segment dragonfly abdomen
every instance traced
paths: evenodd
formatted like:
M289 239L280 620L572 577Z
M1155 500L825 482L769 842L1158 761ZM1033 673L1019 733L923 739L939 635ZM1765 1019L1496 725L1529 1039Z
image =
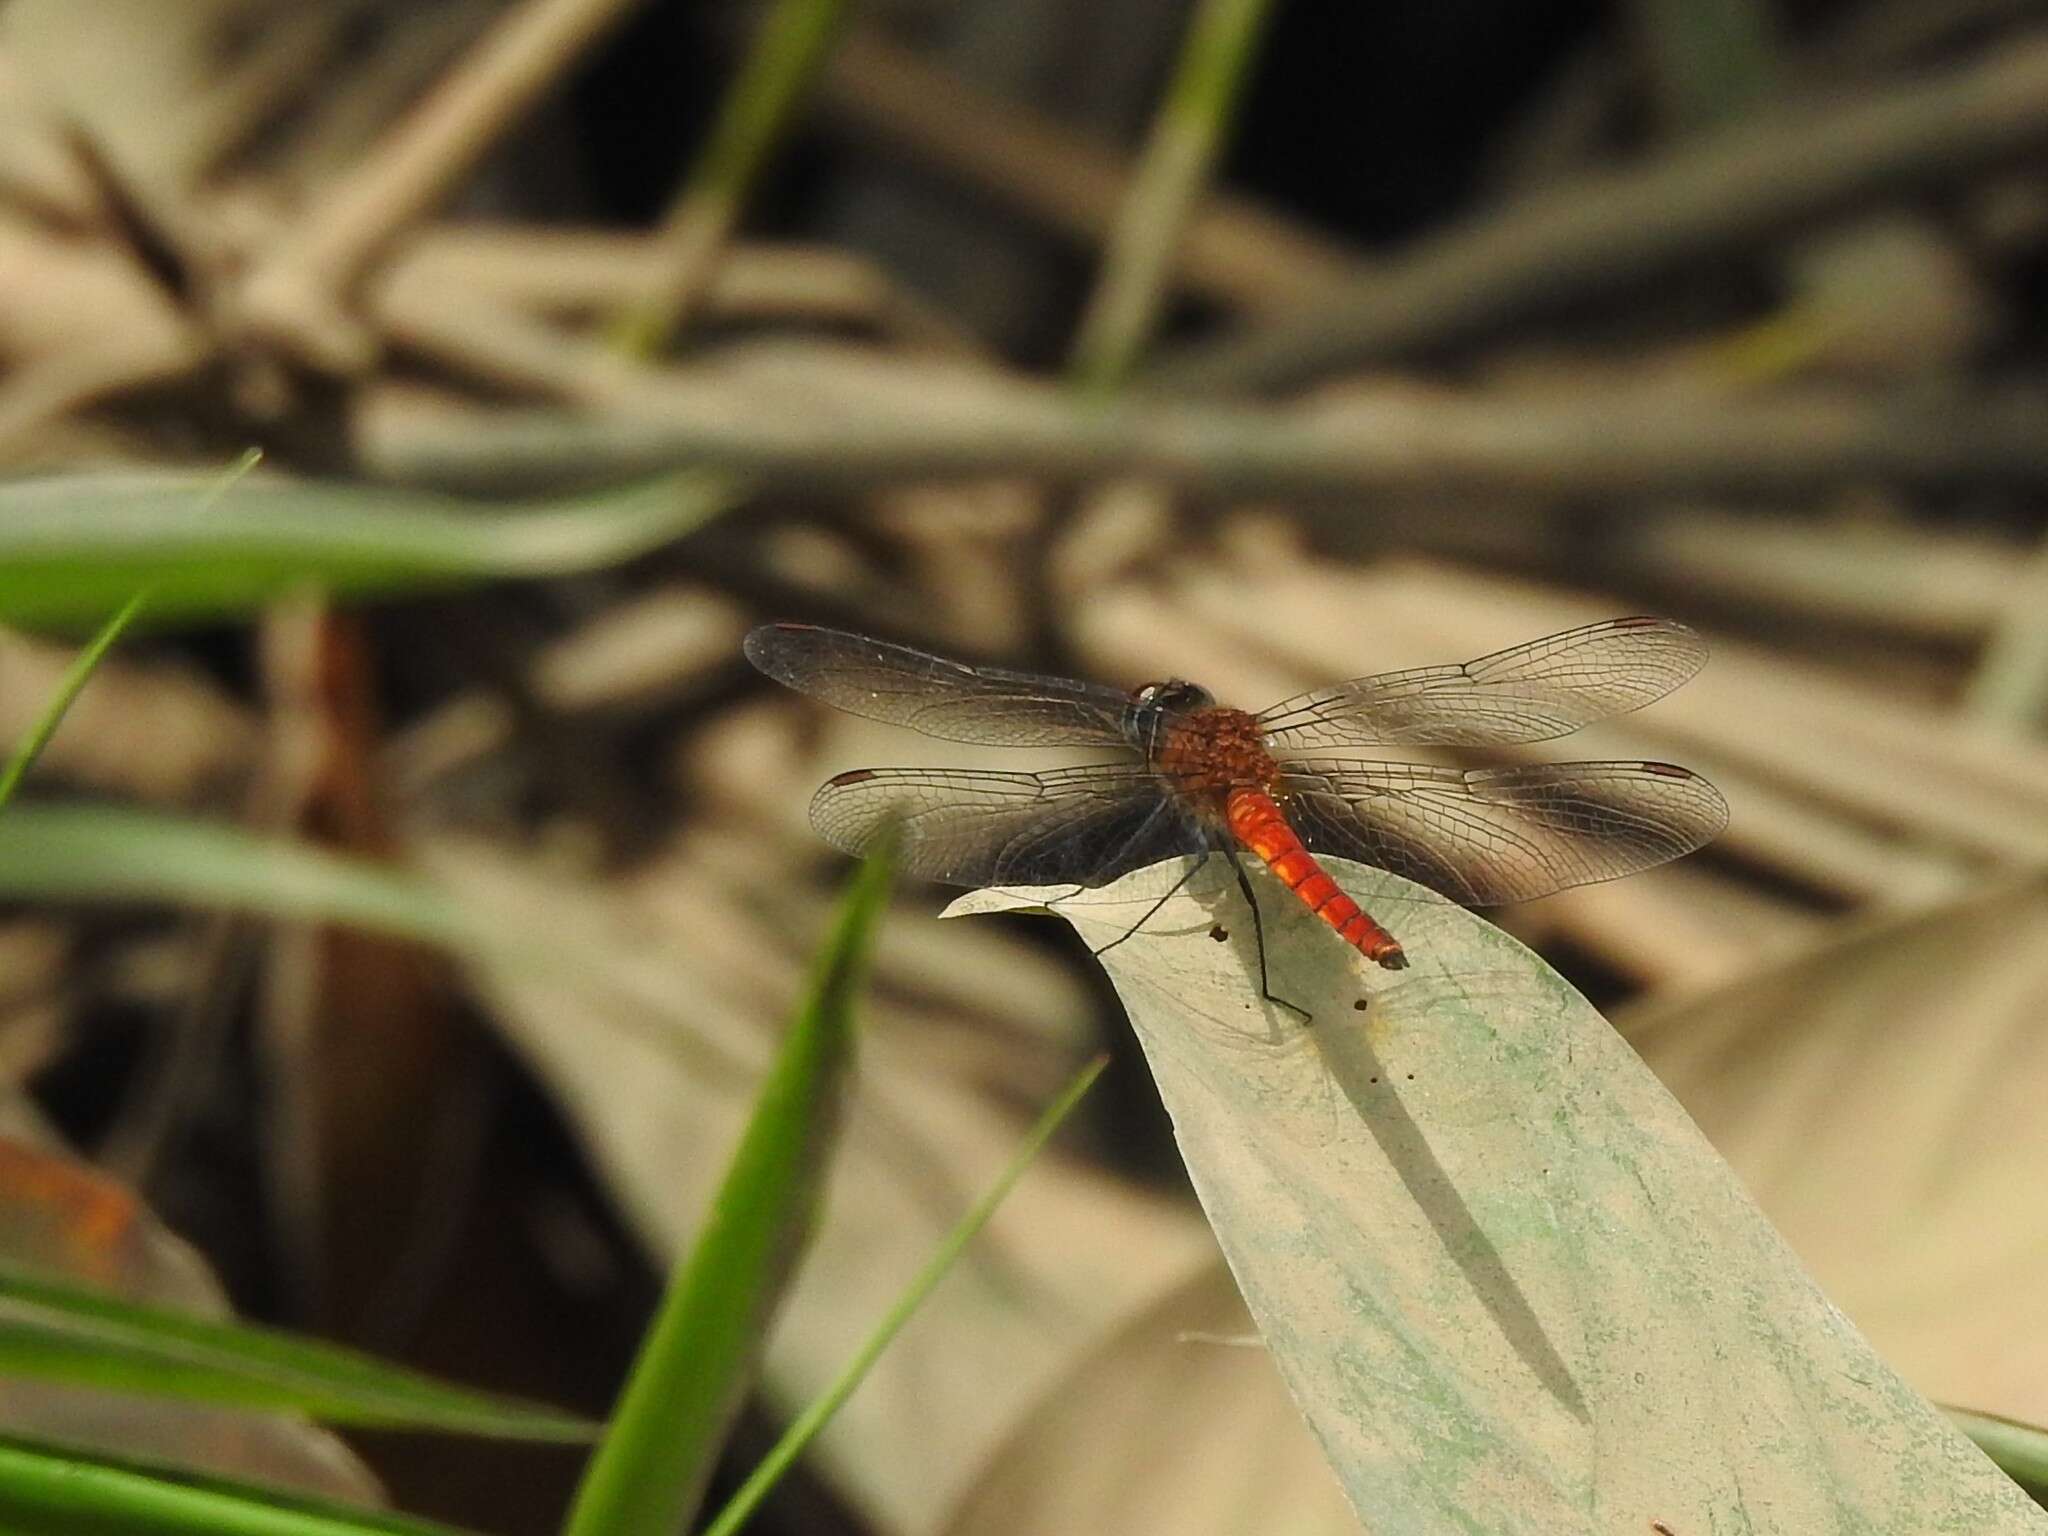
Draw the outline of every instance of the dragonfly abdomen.
M1231 833L1257 856L1324 922L1376 963L1390 969L1405 968L1406 958L1398 941L1356 903L1314 859L1272 796L1261 789L1241 787L1230 790L1225 803L1225 817Z

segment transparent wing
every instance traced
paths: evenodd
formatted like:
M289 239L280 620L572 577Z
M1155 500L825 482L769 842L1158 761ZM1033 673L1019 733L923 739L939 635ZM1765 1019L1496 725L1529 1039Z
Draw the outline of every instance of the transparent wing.
M1534 899L1564 888L1624 876L1684 855L1709 842L1727 823L1727 805L1715 786L1688 770L1660 762L1576 762L1471 770L1401 763L1309 758L1285 764L1279 790L1290 821L1309 850L1370 863L1420 882L1463 904L1481 906Z
M1141 769L1109 764L1036 773L956 770L863 769L829 779L811 802L811 822L823 839L856 856L868 850L893 820L901 826L900 868L915 876L963 886L1071 884L1094 888L1162 860L1205 850L1207 837L1163 793L1156 777Z
M844 631L798 624L774 624L755 628L744 641L745 656L762 672L788 687L853 714L907 727L940 738L990 746L1127 745L1120 726L1128 697L1114 689L1082 682L966 664Z
M1706 660L1706 643L1694 630L1673 621L1649 617L1629 617L1600 622L1539 639L1462 664L1389 672L1314 689L1276 704L1258 717L1274 751L1284 754L1325 748L1365 745L1436 745L1479 746L1538 741L1564 735L1593 721L1638 709L1669 693L1696 673Z

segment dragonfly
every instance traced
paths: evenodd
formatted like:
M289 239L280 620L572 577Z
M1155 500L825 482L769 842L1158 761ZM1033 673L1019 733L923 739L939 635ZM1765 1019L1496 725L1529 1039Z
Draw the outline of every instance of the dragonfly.
M1472 768L1334 755L1362 747L1490 748L1545 741L1655 702L1692 677L1707 659L1703 637L1673 620L1638 615L1589 624L1458 664L1392 671L1313 688L1255 714L1221 705L1200 685L1172 678L1131 689L965 663L842 630L787 622L756 627L743 642L748 660L775 681L839 709L942 739L993 746L1115 749L1117 760L1038 772L864 767L831 777L811 801L812 826L832 846L860 856L894 831L904 872L960 886L1071 886L1079 893L1173 858L1195 856L1184 882L1213 855L1228 859L1252 911L1265 999L1303 1012L1270 990L1261 918L1243 856L1250 855L1343 940L1387 970L1408 965L1401 941L1339 886L1318 860L1328 856L1378 866L1468 907L1520 902L1647 869L1701 848L1726 826L1727 802L1708 780L1678 765L1655 761L1548 762Z

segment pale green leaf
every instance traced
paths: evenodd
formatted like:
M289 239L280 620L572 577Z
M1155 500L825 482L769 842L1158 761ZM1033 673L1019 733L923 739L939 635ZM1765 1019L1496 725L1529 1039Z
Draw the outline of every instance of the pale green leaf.
M1270 882L1259 881L1273 989L1314 1014L1313 1024L1260 1002L1253 925L1226 867L1205 875L1102 957L1152 1065L1199 1195L1274 1358L1361 1517L1374 1532L1639 1531L1782 1533L2048 1532L2048 1517L1882 1360L1821 1293L1693 1123L1595 1010L1525 948L1491 925L1381 871L1332 859L1330 872L1405 942L1413 968L1380 972ZM1163 865L1056 907L1095 948L1123 935L1180 869ZM1067 891L972 895L954 911L1048 903Z

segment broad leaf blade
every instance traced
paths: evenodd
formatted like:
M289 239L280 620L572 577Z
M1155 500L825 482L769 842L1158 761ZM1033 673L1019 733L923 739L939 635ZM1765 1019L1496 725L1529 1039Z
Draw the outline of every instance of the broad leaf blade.
M151 589L146 622L191 621L244 613L296 587L311 585L342 596L381 595L508 577L551 576L617 564L691 531L730 505L735 494L726 480L684 475L573 500L492 508L423 493L249 477L218 496L219 474L150 471L67 476L0 484L0 622L28 628L81 629L100 623L143 587Z
M1331 860L1331 872L1408 945L1412 970L1380 973L1270 884L1260 887L1273 989L1315 1014L1313 1026L1259 1004L1251 924L1227 881L1201 880L1103 958L1154 1069L1195 1184L1261 1331L1360 1515L1375 1531L1642 1530L1659 1520L1674 1531L2045 1532L2048 1518L1879 1358L1823 1295L1680 1108L1584 999L1505 933L1378 870ZM1179 869L1161 866L1059 909L1095 947L1121 935ZM1005 901L986 892L966 904L984 911ZM1012 906L1068 893L1012 895Z

